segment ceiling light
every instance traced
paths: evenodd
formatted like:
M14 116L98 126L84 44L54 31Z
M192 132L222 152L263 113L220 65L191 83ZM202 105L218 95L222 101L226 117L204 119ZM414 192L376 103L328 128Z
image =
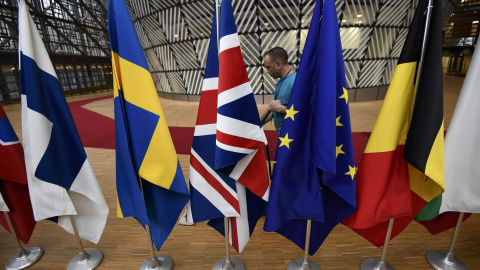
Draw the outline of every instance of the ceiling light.
M356 16L358 17L362 17L362 15L360 14L358 15Z

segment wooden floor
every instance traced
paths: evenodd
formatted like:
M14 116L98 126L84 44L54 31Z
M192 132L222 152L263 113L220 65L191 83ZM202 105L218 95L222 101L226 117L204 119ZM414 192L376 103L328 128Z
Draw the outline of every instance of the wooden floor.
M141 226L132 218L122 219L116 218L115 165L115 157L114 150L87 148L86 151L107 202L110 208L110 212L105 230L98 245L85 241L83 243L86 249L96 248L104 252L104 260L97 269L138 269L149 256L147 236ZM215 262L225 255L224 238L210 227L202 223L194 226L176 226L158 254L170 256L174 260L175 269L182 270L211 269ZM413 222L388 245L387 261L397 269L431 269L425 258L427 252L433 250L447 250L453 233L453 229L434 236L417 223ZM374 246L343 225L338 225L329 236L316 254L311 259L318 263L322 269L359 269L360 262L367 257L380 257L382 249ZM303 257L303 251L280 235L262 231L264 219L261 219L244 251L239 255L231 248L231 254L244 262L247 269L284 269L292 259ZM45 252L42 259L29 269L65 269L68 263L79 251L74 237L52 222L40 221L36 228L28 246L38 246L43 248ZM470 269L480 269L480 216L475 214L463 224L455 249L455 254L465 262ZM160 99L169 125L193 127L196 119L198 103L167 100ZM350 103L352 131L371 131L383 101ZM444 77L445 85L445 123L447 128L464 78ZM0 268L15 253L16 249L12 237L4 230L0 228ZM84 106L89 109L113 118L113 101L107 98ZM4 108L17 133L21 138L20 104L4 106ZM112 91L98 94L68 97L68 101L87 99L100 96L112 95ZM188 176L188 155L179 155L184 176ZM263 113L266 107L263 105L259 107L259 113ZM267 125L266 129L273 129L273 125Z

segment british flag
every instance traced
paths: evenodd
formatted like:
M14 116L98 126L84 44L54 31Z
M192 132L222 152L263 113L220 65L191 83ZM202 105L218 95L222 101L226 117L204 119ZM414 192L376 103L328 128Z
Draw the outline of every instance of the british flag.
M217 34L215 13L213 23L206 68L190 159L190 182L191 200L188 207L187 220L195 222L204 221L224 235L224 217L230 217L229 230L229 241L238 252L242 252L249 239L258 220L264 211L268 199L269 187L265 150L266 138L259 119L258 112L251 89L241 51L230 1L224 0L221 7L220 26L220 51L217 46Z

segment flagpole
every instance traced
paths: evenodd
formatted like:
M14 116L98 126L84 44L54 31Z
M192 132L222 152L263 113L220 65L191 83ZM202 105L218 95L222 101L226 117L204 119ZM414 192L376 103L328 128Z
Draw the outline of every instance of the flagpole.
M440 270L467 270L467 267L458 257L454 256L453 251L460 229L462 221L463 221L464 213L460 212L451 242L449 250L447 253L442 251L431 251L427 253L427 260L431 266L435 269Z
M140 270L173 270L173 260L169 257L165 255L161 255L155 256L155 253L150 229L148 225L144 225L146 230L150 248L150 258L148 259L141 265ZM134 172L141 190L142 196L145 204L145 197L143 188L142 179L139 174L139 172L134 170ZM125 113L125 101L123 98L123 94L119 93L118 97L120 98L120 104L122 107L123 119L127 119ZM127 137L129 152L133 153L131 142L127 131ZM132 154L131 153L132 158L131 159L132 167L136 168ZM128 124L129 123L125 122L125 127L126 125L128 131Z
M361 270L395 270L395 268L387 262L385 260L387 250L393 226L394 220L395 219L390 219L383 248L382 255L380 260L376 258L367 258L362 261L360 267Z
M422 44L421 57L420 55L419 68L417 74L417 76L415 82L415 92L414 99L412 105L412 113L410 118L410 122L411 122L411 118L413 115L413 109L415 106L416 99L418 91L419 86L418 82L421 77L424 64L424 60L426 52L427 42L427 38L429 33L432 17L433 0L428 0L426 19L424 33Z
M308 260L308 254L310 242L311 230L311 220L307 220L306 236L304 258L298 258L291 261L287 267L287 270L320 270L320 267L314 262L310 260Z
M230 258L229 238L229 224L230 218L226 217L224 218L225 236L225 241L226 255L224 269L233 269L235 268L233 264L231 263Z
M225 236L226 256L225 258L222 258L216 262L212 268L212 270L244 270L245 266L242 261L234 257L230 257L229 233L229 229L230 217L224 217ZM216 43L217 41L217 49L219 55L220 53L220 20L221 4L221 0L215 0L216 26L217 38Z
M222 258L216 262L212 268L212 270L245 270L246 268L244 264L240 259L233 257L230 256L229 230L229 224L231 221L230 217L225 217L224 219L225 235L225 239L226 257Z
M217 49L219 55L220 53L220 24L221 0L215 0L216 18L216 23L217 41Z
M17 249L17 253L10 258L5 264L6 270L22 269L30 266L34 264L42 257L43 253L43 249L39 247L35 247L23 248L19 240L12 223L9 214L5 210L4 214L12 235L13 235L16 241Z
M103 259L103 253L99 250L95 249L91 249L87 251L84 250L78 231L75 221L73 216L70 216L70 220L76 237L79 249L79 253L73 258L71 260L67 266L67 270L87 270L94 269L100 264Z
M151 233L150 229L148 225L145 225L145 226L147 233L150 249L150 258L145 261L140 268L140 270L172 270L173 268L173 261L170 257L163 255L161 255L155 256L155 254L153 242L151 238ZM138 173L136 174L141 190L143 198L145 200L143 187L142 182L142 180ZM133 160L132 158L132 162L133 164Z

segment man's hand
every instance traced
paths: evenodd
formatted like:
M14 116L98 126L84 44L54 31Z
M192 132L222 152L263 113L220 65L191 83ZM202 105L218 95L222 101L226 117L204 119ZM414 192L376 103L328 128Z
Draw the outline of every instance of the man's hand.
M272 100L269 104L267 108L267 110L271 111L285 114L287 109L286 107L282 105L280 100Z

